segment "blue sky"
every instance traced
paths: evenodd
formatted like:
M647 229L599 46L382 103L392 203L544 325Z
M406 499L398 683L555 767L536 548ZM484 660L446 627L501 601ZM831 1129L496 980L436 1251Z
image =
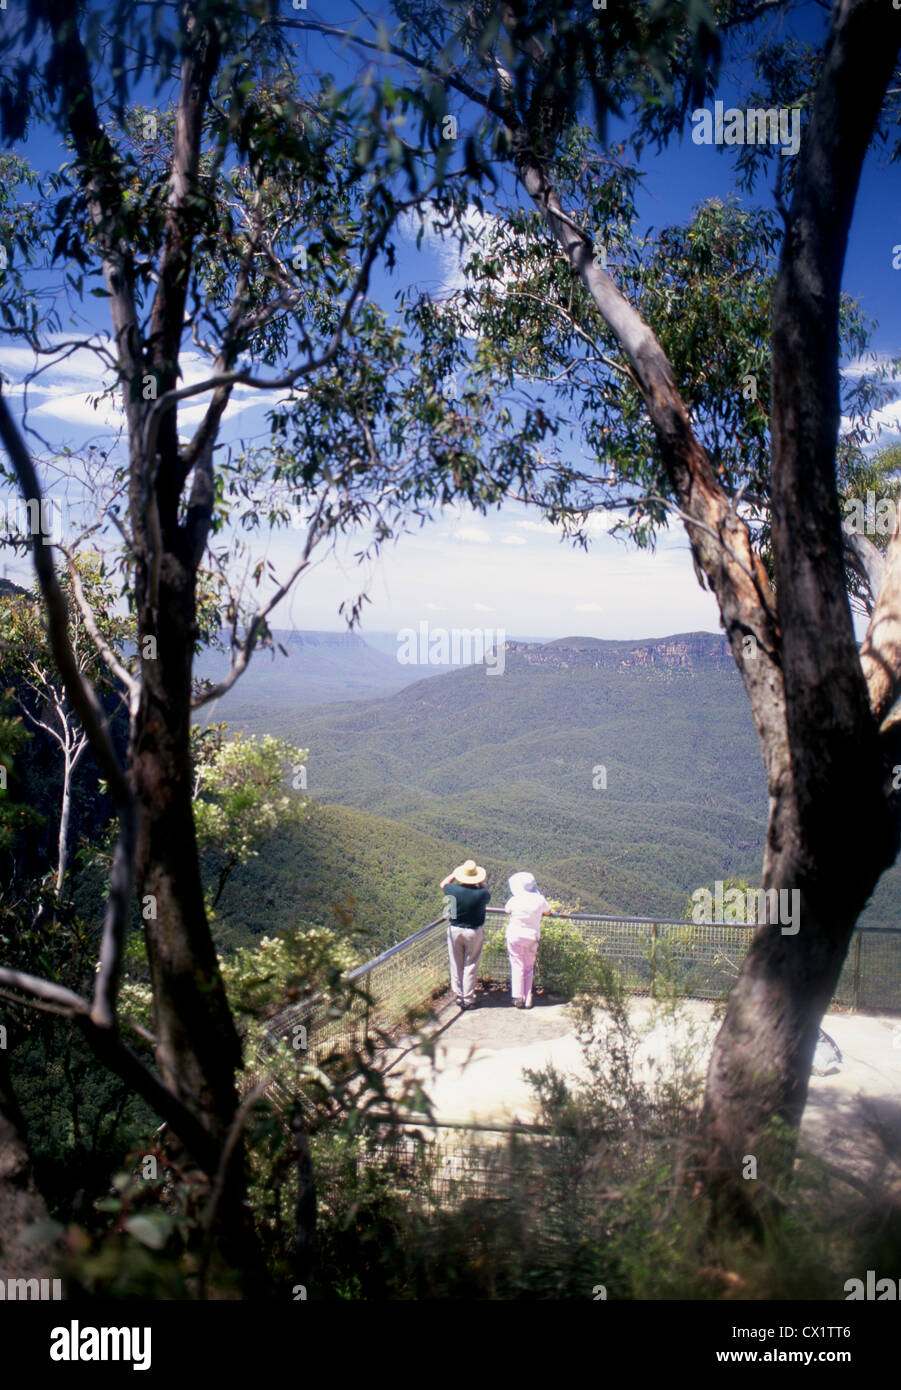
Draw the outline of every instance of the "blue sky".
M700 590L681 529L662 534L655 553L640 552L609 536L609 517L597 516L588 553L564 543L539 515L511 502L485 518L449 508L430 524L406 536L361 570L352 559L358 542L321 561L272 615L278 627L334 629L340 627L339 605L365 588L371 601L364 611L363 630L391 631L427 620L433 625L502 628L508 636L559 637L576 633L608 638L651 637L678 631L719 628L718 610L709 593ZM892 269L893 247L901 244L898 175L877 153L870 156L861 187L846 266L845 287L879 323L872 347L885 356L901 354L901 270ZM45 375L30 393L30 420L52 447L110 441L122 422L114 402L95 403L99 382L98 361L89 353L80 351ZM727 195L735 185L731 159L716 149L693 144L688 127L682 141L660 155L648 154L641 163L647 175L639 201L639 228L684 221L703 198ZM419 253L409 239L399 244L397 274L376 276L374 293L391 295L404 283L426 280L437 286L454 278L453 259L447 248L427 243ZM227 417L225 438L266 434L265 410L275 399L238 387ZM282 574L290 566L299 535L288 530L254 540L254 558L264 553ZM0 369L16 384L32 364L29 350L0 337ZM37 164L59 163L63 154L43 134L20 147ZM203 412L203 398L196 398L179 413L180 430L188 434ZM30 578L26 565L0 553L0 570L23 583ZM195 350L183 358L186 382L205 374L205 362ZM88 322L102 327L102 301L88 303ZM901 411L897 405L886 412L885 424L897 436ZM759 186L755 201L768 202L768 188Z

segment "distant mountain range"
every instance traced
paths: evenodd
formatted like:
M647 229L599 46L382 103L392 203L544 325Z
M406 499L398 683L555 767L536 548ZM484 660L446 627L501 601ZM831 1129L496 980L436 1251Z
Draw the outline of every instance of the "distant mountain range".
M358 633L276 630L273 634L276 643L285 648L256 651L245 673L225 697L205 709L206 720L226 720L249 730L270 731L274 721L293 724L293 712L298 706L342 700L357 700L393 692L423 677L423 671L402 665L386 652L374 649ZM195 674L216 683L228 672L228 653L207 651L195 660Z
M275 630L275 645L271 650L257 651L239 682L213 707L207 708L206 719L224 719L246 729L269 729L273 720L293 723L294 710L302 706L387 696L418 682L464 667L460 661L406 666L397 659L400 645L397 633L370 633ZM543 642L506 641L506 653L531 665L563 669L612 669L631 666L732 669L732 659L724 637L713 634L693 633L636 642L575 637ZM206 651L195 662L195 674L215 682L229 670L227 654Z
M301 720L312 796L391 819L445 842L462 845L504 879L518 867L534 868L556 896L602 912L681 913L687 893L707 878L757 872L762 855L767 799L757 742L737 672L724 662L719 638L693 634L651 643L617 643L575 639L544 644L509 644L502 676L476 666L420 682L381 700L304 711Z
M204 712L206 721L223 719L245 729L264 731L277 723L285 732L294 726L297 707L386 696L418 682L461 668L461 662L407 666L398 660L400 645L397 633L359 633L280 630L273 633L277 647L255 653L245 674L223 698ZM506 654L545 668L608 670L631 666L675 667L696 669L732 669L732 659L723 636L694 632L666 638L634 642L575 637L545 642L507 641ZM228 672L227 654L206 651L195 662L196 675L215 682Z
M401 937L441 912L442 898L436 882L460 859L471 854L487 867L497 903L504 901L509 873L528 866L547 895L571 906L613 914L682 916L691 890L734 875L760 882L768 806L763 768L744 690L723 636L688 633L660 639L620 642L575 637L544 643L508 643L501 676L476 666L418 681L379 699L292 709L285 725L272 725L308 749L308 790L316 802L309 825L286 831L241 873L223 899L222 919L239 932L264 910L268 931L288 920L328 920L352 893L354 919L379 945ZM871 925L896 925L901 870L893 869L882 881L863 921ZM264 865L269 890L260 890Z
M529 867L548 897L585 910L636 916L682 916L692 889L735 875L759 883L766 833L767 795L759 748L742 684L722 634L689 633L631 642L582 637L506 643L502 674L476 665L450 671L398 663L396 634L380 634L381 651L354 632L276 632L288 655L259 652L235 688L204 713L237 729L280 734L308 750L309 821L273 837L247 866L234 872L217 910L216 929L224 946L301 923L352 919L374 949L408 934L441 912L440 877L470 854L488 868L495 906L503 904L508 874ZM899 925L900 868L884 876L862 921L871 926ZM206 653L198 662L199 672L217 680L228 667L225 654Z

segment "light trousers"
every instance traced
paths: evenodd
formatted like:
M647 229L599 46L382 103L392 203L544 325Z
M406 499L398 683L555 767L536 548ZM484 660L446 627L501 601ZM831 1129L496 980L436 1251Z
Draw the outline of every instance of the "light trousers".
M511 981L511 993L514 1000L521 999L527 1004L531 1004L534 971L539 943L539 939L529 934L511 933L508 928L507 937L507 946L510 963Z
M471 1004L474 1000L478 969L484 938L484 928L468 928L449 923L448 928L448 947L450 967L451 990L457 1000L462 999L464 1003Z

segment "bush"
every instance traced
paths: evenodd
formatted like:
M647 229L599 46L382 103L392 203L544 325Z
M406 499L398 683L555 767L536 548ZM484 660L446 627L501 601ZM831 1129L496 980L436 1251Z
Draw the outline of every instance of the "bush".
M568 998L599 985L605 977L604 964L595 945L586 940L577 926L567 921L551 917L544 920L536 965L536 983L550 993Z

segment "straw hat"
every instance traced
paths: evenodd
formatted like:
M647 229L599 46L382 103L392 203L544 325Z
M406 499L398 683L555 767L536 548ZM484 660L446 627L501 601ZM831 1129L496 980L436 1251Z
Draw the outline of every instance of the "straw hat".
M453 878L460 883L477 886L486 880L486 870L482 867L477 865L474 860L470 859L453 870Z

